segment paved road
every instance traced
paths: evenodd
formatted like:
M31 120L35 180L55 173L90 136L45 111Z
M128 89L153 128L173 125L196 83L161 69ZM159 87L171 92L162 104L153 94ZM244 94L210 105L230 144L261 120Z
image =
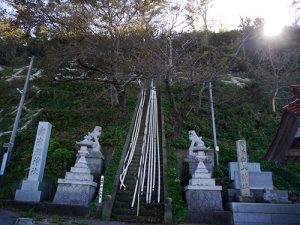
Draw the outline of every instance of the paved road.
M0 210L0 225L14 225L18 217L19 216L15 213L10 211L3 210Z
M44 219L43 221L36 221L32 223L32 219L25 219L19 218L19 215L13 212L5 210L0 209L0 225L57 225L57 223L51 222L51 217L50 215L48 219ZM136 223L133 223L135 224L122 222L112 221L91 220L81 219L77 219L71 218L73 219L68 219L64 220L61 224L72 225L119 225L140 225ZM189 225L187 224L181 224L184 225ZM17 219L18 223L16 224ZM146 225L148 224L144 224L142 225ZM154 225L156 224L152 224L150 225Z

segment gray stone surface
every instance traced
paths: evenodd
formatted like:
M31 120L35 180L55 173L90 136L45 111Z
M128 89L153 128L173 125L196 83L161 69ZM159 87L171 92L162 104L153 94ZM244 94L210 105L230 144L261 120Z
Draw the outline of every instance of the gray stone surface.
M233 216L234 221L243 222L247 222L256 223L271 223L271 216L270 214L256 213L234 213Z
M232 213L228 211L208 211L204 212L194 211L188 211L185 219L186 223L183 224L186 225L205 224L224 225L232 225L233 223ZM193 223L194 224L189 224L189 223Z
M189 180L189 184L185 188L185 192L188 208L188 212L190 213L193 211L203 212L208 211L219 211L223 210L221 194L222 186L215 186L215 181L210 174L207 169L203 161L207 158L204 151L198 151L195 157L198 161L197 167L193 174L191 179Z
M209 173L211 173L213 172L214 162L214 154L213 150L207 150L206 153L207 158L204 161L204 163ZM187 159L184 160L187 161L189 165L189 171L191 177L194 173L197 167L199 162L195 157L196 156L187 156Z
M300 213L300 204L282 204L262 203L242 203L235 202L231 203L228 203L227 206L231 211L238 212L243 212L262 213L281 214L279 213L286 214L295 214Z
M238 173L239 185L240 193L241 197L247 197L247 198L251 196L250 190L249 179L248 166L247 168L248 158L246 148L246 141L244 140L239 140L237 141L236 141L238 168L237 175ZM236 182L236 178L235 176L235 180Z
M265 189L264 191L263 198L265 202L274 203L278 202L278 196L276 191L268 189Z
M262 203L266 202L266 200L264 198L264 194L265 190L263 189L250 189L251 193L253 193L255 197L255 202ZM277 203L291 203L288 199L288 191L274 190L273 190L277 195ZM226 201L231 202L236 202L236 197L238 193L239 195L239 190L237 189L227 189L227 197Z
M94 151L90 148L88 148L88 150L89 154L86 157L87 164L90 170L93 175L100 175L103 173L104 165L104 157L100 151ZM76 161L78 161L80 159L80 155L78 154L77 153L77 157Z
M233 213L234 224L253 225L261 224L292 225L300 224L300 204L282 204L260 203L229 203L227 206Z
M35 223L32 218L18 218L15 225L34 225Z
M0 210L0 225L14 225L18 217L18 215L16 213L5 210Z
M89 184L90 183L86 184L80 183L81 184L67 183L59 183L57 191L54 199L53 202L57 204L62 204L83 205L88 205L91 200L93 199L95 192L95 187Z
M40 184L42 183L47 154L50 137L52 125L47 122L39 122L34 146L29 173L27 180L23 180L21 189L16 191L15 200L20 201L31 201L38 202L42 200L43 194L41 193Z
M229 175L231 180L234 180L235 172L239 171L238 170L238 163L236 162L229 162ZM247 163L248 171L251 172L261 172L261 170L260 163Z
M87 165L85 157L88 153L87 146L82 145L78 153L80 154L80 158L75 164L75 166L71 168L71 172L66 173L65 179L58 179L58 186L53 202L59 204L88 205L90 201L94 198L97 185L97 183L93 182L93 175L91 175L90 170Z
M104 157L101 151L101 146L99 142L99 137L100 139L102 129L100 126L96 126L92 132L88 132L88 133L89 134L85 135L84 140L81 141L76 143L76 148L79 150L81 146L87 146L88 153L86 157L87 164L92 174L100 178L100 176L103 172L104 166ZM78 153L77 156L76 162L80 159L80 155Z
M196 190L187 190L185 193L188 207L188 211L219 211L223 210L222 200L220 191Z
M249 172L249 185L250 189L274 189L273 185L272 172ZM236 189L240 189L240 180L237 172L235 172L235 187Z
M15 200L20 201L37 202L39 202L42 198L42 196L41 191L37 190L27 190L21 189L23 190L16 190L15 196Z
M190 130L188 133L189 135L189 139L191 142L189 149L189 151L188 151L190 156L192 156L198 153L195 153L200 150L206 150L208 149L205 145L203 141L201 136L199 137L194 130Z

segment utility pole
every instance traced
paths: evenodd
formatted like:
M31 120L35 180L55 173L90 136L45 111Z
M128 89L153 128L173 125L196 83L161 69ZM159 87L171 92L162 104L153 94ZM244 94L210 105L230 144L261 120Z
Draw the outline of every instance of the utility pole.
M21 116L22 108L23 108L27 90L28 88L29 81L33 63L34 59L34 56L32 56L28 70L26 78L24 85L23 90L19 90L17 87L17 89L21 96L15 120L12 133L10 138L9 143L4 143L3 147L5 147L7 148L7 152L4 154L1 167L0 174L0 175L4 175L5 170L7 162L8 161L10 160L12 150L14 146L14 143L16 136L18 128L19 121Z
M209 84L209 89L210 99L211 113L213 129L214 146L216 158L217 167L219 167L219 157L218 159L219 146L217 145L216 128L215 122L214 109L213 101L212 86L210 81Z

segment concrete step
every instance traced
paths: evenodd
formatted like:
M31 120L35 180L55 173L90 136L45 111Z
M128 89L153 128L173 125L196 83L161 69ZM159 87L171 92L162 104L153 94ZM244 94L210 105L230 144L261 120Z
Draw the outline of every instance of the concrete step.
M143 223L141 224L147 223L160 224L164 223L163 218L154 217L144 216L140 216L124 215L120 215L112 214L112 219L114 220L127 222L136 223Z
M161 207L143 207L146 205L139 205L139 215L142 216L155 216L162 217L163 215L163 208ZM122 215L133 215L133 216L137 214L137 210L136 205L135 203L135 207L114 207L112 212L113 214Z
M126 192L125 190L122 194L122 192L118 192L116 195L115 199L121 202L131 202L133 198L133 193L128 194L124 193ZM152 192L151 197L151 202L157 200L157 196L158 196L157 192ZM146 198L146 192L144 192L144 194L140 196L140 199L145 202Z
M146 203L142 201L141 203L140 201L140 206L146 209L150 209L155 208L163 209L163 200L159 203L155 202L147 204ZM125 201L127 202L116 200L115 199L114 206L114 207L119 208L130 208L131 206L131 201L129 202Z

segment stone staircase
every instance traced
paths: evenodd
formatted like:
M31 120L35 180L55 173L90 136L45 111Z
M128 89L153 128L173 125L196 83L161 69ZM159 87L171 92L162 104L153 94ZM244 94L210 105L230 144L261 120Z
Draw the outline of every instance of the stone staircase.
M139 213L137 217L137 197L136 199L135 206L131 207L133 196L137 178L141 153L141 148L142 150L144 132L146 115L149 97L149 90L147 90L144 107L143 109L142 120L138 137L135 152L131 163L128 170L124 183L126 186L126 190L120 190L118 186L118 188L112 210L111 220L131 222L144 223L163 223L164 215L164 209L163 186L163 180L162 178L163 174L162 161L163 163L162 151L160 155L161 167L161 177L159 178L161 181L161 188L160 192L161 194L160 203L157 203L157 179L156 182L155 190L156 191L152 192L151 203L147 204L146 201L146 187L144 187L144 194L140 196ZM158 169L156 166L156 174L158 174ZM147 174L145 179L147 181ZM159 125L159 131L160 129L160 123Z

